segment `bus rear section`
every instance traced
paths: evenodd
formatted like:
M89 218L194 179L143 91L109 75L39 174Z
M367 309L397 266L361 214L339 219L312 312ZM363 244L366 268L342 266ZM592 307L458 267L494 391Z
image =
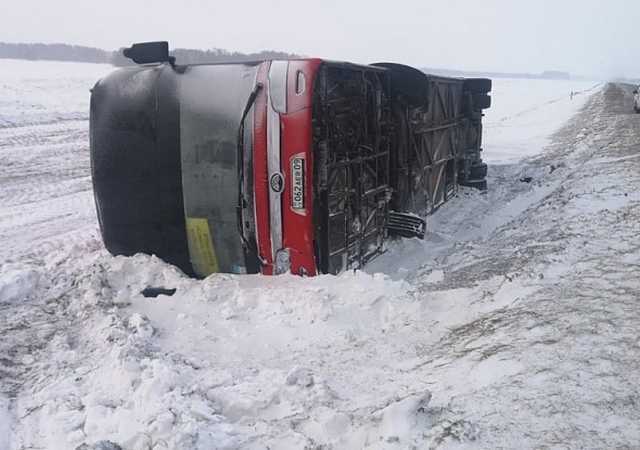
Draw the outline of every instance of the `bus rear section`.
M336 273L348 269L360 268L371 259L383 252L388 233L386 227L392 193L390 167L394 130L391 100L389 96L390 81L388 71L382 68L330 62L321 65L314 88L312 125L313 129L314 181L314 223L316 260L320 271L324 273Z

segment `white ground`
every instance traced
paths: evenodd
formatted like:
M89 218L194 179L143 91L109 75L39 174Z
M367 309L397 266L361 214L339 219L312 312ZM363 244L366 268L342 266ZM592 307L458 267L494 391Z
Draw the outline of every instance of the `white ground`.
M150 256L112 257L102 247L93 210L87 151L87 90L106 66L3 61L0 73L0 314L0 449L72 449L85 443L96 448L153 449L248 448L252 449L563 448L635 448L640 440L640 343L637 331L640 327L640 116L632 115L629 88L610 85L570 100L566 86L517 80L496 83L493 112L487 115L487 159L512 163L491 166L489 194L466 191L431 218L428 239L398 242L363 272L312 278L215 275L201 282L185 278L177 270ZM178 288L173 297L143 298L139 292L148 285ZM547 107L549 99L561 98L555 108ZM533 158L516 161L514 151ZM518 182L523 175L534 177L532 183ZM566 122L551 141L548 135Z
M494 79L492 92L493 106L485 112L483 124L485 145L484 159L489 163L514 163L523 158L539 154L549 142L550 137L567 119L580 110L594 90L602 87L602 83L591 81Z

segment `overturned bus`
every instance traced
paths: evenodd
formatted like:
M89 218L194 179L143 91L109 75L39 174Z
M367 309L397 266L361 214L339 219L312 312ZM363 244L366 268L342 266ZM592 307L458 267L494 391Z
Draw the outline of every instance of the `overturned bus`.
M386 243L392 236L424 237L426 216L455 195L460 185L486 189L487 166L481 160L482 110L490 106L491 80L435 77L404 65L386 63L362 65L313 58L180 66L169 56L167 43L134 44L127 54L140 65L119 69L96 84L91 94L90 133L92 176L100 228L106 248L113 254L131 255L139 252L154 254L193 276L203 277L215 272L313 275L359 268L384 251Z

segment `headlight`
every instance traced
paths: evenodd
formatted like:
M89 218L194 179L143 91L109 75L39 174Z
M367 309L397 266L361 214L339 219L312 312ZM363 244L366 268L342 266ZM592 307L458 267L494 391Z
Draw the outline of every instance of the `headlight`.
M275 265L275 274L278 275L290 272L291 263L290 258L290 254L288 249L281 249L276 252Z

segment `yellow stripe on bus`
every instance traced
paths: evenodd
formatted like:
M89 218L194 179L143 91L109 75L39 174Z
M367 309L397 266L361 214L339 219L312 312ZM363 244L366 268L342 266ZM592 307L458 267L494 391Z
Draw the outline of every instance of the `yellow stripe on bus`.
M206 276L212 273L219 272L219 267L207 218L196 218L186 217L186 227L190 257L195 273L201 276Z

